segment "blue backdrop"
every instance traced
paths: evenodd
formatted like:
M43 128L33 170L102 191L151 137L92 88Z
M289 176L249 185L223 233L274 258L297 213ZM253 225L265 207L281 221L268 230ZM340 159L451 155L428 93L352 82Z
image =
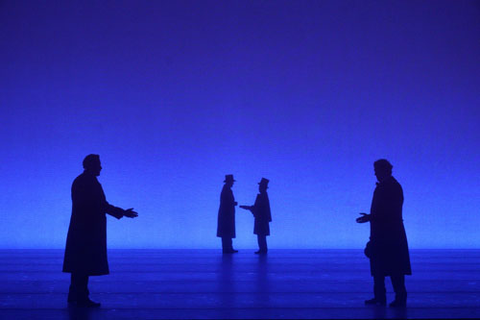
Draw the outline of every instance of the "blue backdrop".
M139 211L138 219L108 220L109 248L220 248L220 240L215 237L219 197L225 174L234 174L237 181L232 190L240 204L253 204L261 176L271 179L269 192L273 217L270 248L363 248L368 236L368 226L354 223L359 212L368 211L375 184L373 160L388 158L405 193L404 220L411 248L478 248L480 244L480 164L480 40L480 7L478 1L58 1L5 1L0 2L0 140L1 248L63 248L71 211L70 188L73 179L82 172L81 160L89 153L100 154L104 170L99 178L110 203ZM237 210L237 249L256 247L252 216L248 211Z

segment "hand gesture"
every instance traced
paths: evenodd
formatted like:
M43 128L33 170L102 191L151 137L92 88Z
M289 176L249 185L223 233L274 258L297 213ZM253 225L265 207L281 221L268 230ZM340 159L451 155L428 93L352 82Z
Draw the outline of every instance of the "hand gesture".
M357 218L356 221L358 223L365 223L370 221L370 215L365 213L360 213L361 217Z
M138 216L138 213L134 211L133 212L133 208L131 208L124 211L124 216L131 218L134 218Z

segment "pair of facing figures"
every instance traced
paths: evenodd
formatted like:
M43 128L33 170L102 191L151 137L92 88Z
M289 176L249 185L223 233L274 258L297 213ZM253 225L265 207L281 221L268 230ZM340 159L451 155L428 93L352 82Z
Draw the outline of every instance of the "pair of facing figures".
M220 198L220 205L218 213L217 236L222 239L222 249L224 254L229 254L239 252L233 248L232 239L236 237L235 224L235 208L238 204L235 200L232 190L232 187L235 181L232 175L226 175ZM259 250L254 253L259 254L266 254L268 250L266 238L270 233L269 223L272 221L269 200L267 192L269 180L263 177L259 183L259 193L253 206L241 205L240 208L251 211L254 217L254 232L257 236Z

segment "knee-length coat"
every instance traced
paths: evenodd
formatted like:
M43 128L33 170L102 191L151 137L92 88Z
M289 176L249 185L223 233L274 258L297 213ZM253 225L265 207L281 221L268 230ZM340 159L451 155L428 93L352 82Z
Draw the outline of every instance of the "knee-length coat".
M385 181L378 183L374 193L371 206L370 235L369 250L370 248L370 260L371 274L387 276L394 275L411 275L411 269L407 239L403 223L402 208L404 199L402 187L394 177L389 177Z
M257 195L255 203L252 208L252 212L255 218L254 223L254 234L261 235L270 235L270 231L269 224L272 220L269 200L267 192L262 192Z
M220 202L220 206L218 211L217 232L217 237L236 238L235 221L235 201L233 193L230 187L225 184L222 189L221 193Z
M106 232L106 213L107 213L119 219L123 216L124 210L110 205L107 201L102 187L95 176L84 172L75 179L72 185L71 191L72 203L72 212L68 232L64 257L63 272L76 273L87 275L104 275L109 273L107 257Z

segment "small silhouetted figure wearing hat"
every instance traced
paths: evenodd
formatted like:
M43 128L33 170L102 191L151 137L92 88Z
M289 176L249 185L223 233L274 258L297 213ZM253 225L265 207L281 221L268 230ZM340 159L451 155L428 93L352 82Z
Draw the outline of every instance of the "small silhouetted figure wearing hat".
M217 237L221 237L222 241L222 249L224 254L229 254L239 252L233 249L232 239L236 237L235 226L235 206L237 206L233 193L231 189L235 181L232 175L225 175L224 185L221 192L220 202L220 206L218 212Z
M254 253L256 254L266 254L268 250L266 238L267 235L270 235L270 231L269 224L272 220L269 200L267 192L269 180L264 178L262 178L259 184L259 193L256 198L254 206L247 206L241 205L240 208L250 210L254 216L254 232L257 236L259 250Z
M99 155L90 154L83 161L84 172L75 179L71 187L72 211L66 244L63 268L63 272L71 273L71 283L69 289L68 302L83 307L99 307L101 303L96 303L89 299L88 281L90 276L104 275L109 274L109 270L107 258L106 231L106 212L118 219L125 217L133 218L139 216L132 208L126 210L110 205L107 201L102 187L97 178L102 170Z
M374 169L378 182L373 197L371 207L370 214L360 213L362 216L355 220L359 223L370 222L370 240L367 244L365 251L366 256L370 259L370 264L371 274L374 279L374 298L364 302L368 305L386 305L386 298L385 277L390 276L395 293L395 300L389 305L392 307L406 307L407 293L405 286L405 275L411 275L411 269L407 239L404 227L402 213L402 208L404 199L402 187L392 175L392 170L393 166L385 159L379 159L374 164Z

